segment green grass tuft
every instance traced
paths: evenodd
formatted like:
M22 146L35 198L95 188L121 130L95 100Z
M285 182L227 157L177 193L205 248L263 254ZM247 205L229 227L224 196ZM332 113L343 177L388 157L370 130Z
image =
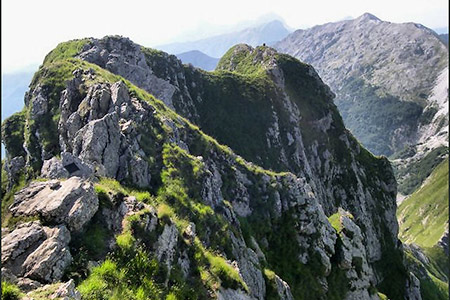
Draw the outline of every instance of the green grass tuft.
M0 297L4 300L18 300L22 298L23 294L17 286L13 284L6 281L2 281L1 283L2 293L1 292L2 297Z

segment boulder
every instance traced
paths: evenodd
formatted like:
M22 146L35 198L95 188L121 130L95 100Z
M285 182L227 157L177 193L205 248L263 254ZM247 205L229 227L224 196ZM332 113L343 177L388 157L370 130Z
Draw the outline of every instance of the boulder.
M37 247L38 248L28 256L23 264L22 268L25 272L24 276L38 281L49 282L53 282L62 278L65 269L69 266L72 261L72 257L69 251L68 245L71 239L69 230L63 225L53 228L45 228L47 239Z
M45 238L45 232L42 226L39 221L35 221L19 225L15 230L10 233L3 236L1 242L2 256L1 258L2 264L7 264L12 261L16 260L19 256L26 252L26 250L39 241Z
M38 285L35 281L42 283L50 283L61 279L65 270L70 264L72 260L68 245L71 238L69 230L63 225L52 227L43 226L39 221L34 221L19 225L16 229L2 238L2 273L8 273L10 278L16 278L21 285L35 287Z
M159 261L164 261L170 271L170 269L175 255L178 238L178 231L174 223L170 225L165 225L162 233L159 237L157 242L156 255Z
M54 157L48 160L45 160L41 169L41 176L45 178L54 179L61 178L65 178L69 177L69 172L64 167L62 163L58 158Z
M78 231L93 217L97 210L99 202L94 190L92 183L77 177L72 177L64 181L56 180L51 180L43 182L33 182L28 186L20 191L15 196L15 200L10 209L14 216L37 216L50 223L55 224L64 224L72 231Z

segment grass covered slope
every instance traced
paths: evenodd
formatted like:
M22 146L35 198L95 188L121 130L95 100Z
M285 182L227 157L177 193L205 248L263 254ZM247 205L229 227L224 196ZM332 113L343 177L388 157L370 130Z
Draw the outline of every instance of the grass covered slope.
M444 300L449 299L449 287L448 283L449 273L449 260L448 256L441 247L437 246L437 245L430 248L421 249L420 247L413 245L408 245L405 249L406 264L407 264L409 270L411 270L420 281L422 299L437 300Z
M431 247L436 244L444 232L449 217L448 210L449 193L448 186L449 181L448 166L449 161L448 158L434 169L430 176L421 187L405 200L401 204L398 209L397 214L400 226L399 235L400 239L406 243L414 243L422 247Z
M441 146L432 150L420 159L404 163L401 159L407 158L414 155L416 150L412 147L406 149L397 156L392 157L394 165L396 165L395 172L398 184L398 192L404 195L409 195L420 188L422 184L430 175L433 171L448 155L448 147Z

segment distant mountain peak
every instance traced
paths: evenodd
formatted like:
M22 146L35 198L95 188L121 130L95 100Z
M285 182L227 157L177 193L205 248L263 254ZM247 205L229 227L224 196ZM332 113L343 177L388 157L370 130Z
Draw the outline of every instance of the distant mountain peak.
M286 27L283 21L281 20L276 19L274 20L273 20L265 24L263 24L257 27L266 27L275 26Z
M368 12L365 13L356 19L356 20L361 21L375 21L380 22L381 20L377 17L374 15L370 13L366 13Z

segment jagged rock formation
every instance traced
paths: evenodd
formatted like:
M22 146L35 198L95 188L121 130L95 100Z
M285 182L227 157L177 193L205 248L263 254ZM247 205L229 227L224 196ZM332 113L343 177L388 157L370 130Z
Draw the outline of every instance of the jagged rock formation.
M389 155L402 150L407 146L422 143L424 127L428 128L437 113L435 102L448 104L448 72L444 69L448 66L448 49L433 31L419 24L410 23L398 24L383 21L367 13L356 19L319 25L306 30L298 30L281 41L275 46L279 51L290 54L314 66L325 83L329 84L337 96L335 100L347 126L363 144L375 154ZM444 119L431 126L436 130L445 130L448 126L448 111ZM447 84L447 88L438 97L433 90L443 84Z
M102 281L104 293L144 293L145 297L190 293L200 298L239 299L355 298L377 299L376 287L393 299L402 299L407 292L408 279L402 263L402 247L397 238L398 226L395 217L396 184L388 160L370 155L347 131L332 101L333 95L311 67L267 47L235 46L223 57L216 73L207 73L182 64L173 56L141 47L124 38L108 37L101 40L89 39L64 43L49 54L33 80L21 118L13 117L3 124L9 162L21 156L25 164L16 177L34 180L38 175L59 178L45 182L32 182L19 192L9 211L17 217L37 214L45 227L66 226L74 237L69 250L75 266L82 270L89 264L78 253L85 248L94 259L102 261L110 250L116 259L106 261L91 271L89 276L79 287L81 294L92 296L99 292L91 282ZM66 185L73 191L53 202L61 214L55 217L45 209L26 210L20 203L38 203L40 188L64 195ZM343 216L340 234L333 228L327 218L340 208L350 212L355 219ZM99 247L93 247L82 237L102 232ZM43 283L61 278L59 274L49 279L36 276L30 279ZM9 139L14 135L21 136L24 145L11 143ZM89 207L73 216L71 207ZM153 94L175 109L176 113L149 94ZM222 146L192 123L231 148ZM266 171L255 164L278 171L289 171L293 173ZM72 197L80 186L85 187L80 196ZM127 287L120 274L131 276ZM92 185L95 185L96 196L91 198ZM15 276L28 278L22 271Z

